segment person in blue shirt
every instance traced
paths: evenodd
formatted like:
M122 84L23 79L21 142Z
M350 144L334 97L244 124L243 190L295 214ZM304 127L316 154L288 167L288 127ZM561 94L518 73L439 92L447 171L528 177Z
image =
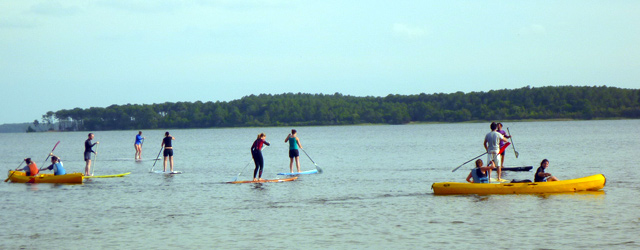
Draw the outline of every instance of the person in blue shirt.
M61 161L60 158L50 153L51 157L51 162L52 164L45 168L40 169L40 171L47 170L53 170L55 176L56 175L62 175L66 174L66 170L65 170Z
M142 137L142 133L140 130L136 137L134 145L136 151L135 156L135 160L141 160L141 155L143 140L144 142L145 137Z

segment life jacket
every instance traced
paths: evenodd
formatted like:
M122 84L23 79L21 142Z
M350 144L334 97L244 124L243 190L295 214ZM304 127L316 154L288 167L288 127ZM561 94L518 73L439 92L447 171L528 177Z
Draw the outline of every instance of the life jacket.
M488 179L485 173L484 175L478 171L482 171L478 168L475 168L471 170L471 174L473 178L473 182L476 183L488 183ZM481 176L482 174L482 178Z
M39 173L39 169L38 169L36 164L33 162L28 165L29 169L29 176L34 176L38 174Z

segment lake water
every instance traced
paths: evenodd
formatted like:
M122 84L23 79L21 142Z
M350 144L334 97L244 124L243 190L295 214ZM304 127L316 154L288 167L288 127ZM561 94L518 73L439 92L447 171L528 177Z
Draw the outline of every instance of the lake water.
M489 123L314 127L296 127L302 146L325 173L302 176L295 182L256 184L225 184L242 171L239 180L250 180L253 169L249 148L259 132L265 132L272 145L264 150L265 178L279 178L276 173L288 171L288 148L284 141L290 127L179 130L169 130L174 137L175 168L184 174L171 176L149 173L154 161L134 162L134 137L138 131L97 131L94 141L100 141L94 174L102 175L132 172L128 177L86 180L83 185L24 184L0 183L0 249L227 249L231 248L354 249L466 249L479 248L508 249L638 249L640 245L640 120L601 121L514 122L505 124L511 131L519 158L515 158L512 147L507 150L505 166L537 166L546 157L551 163L547 171L562 179L571 179L601 173L608 177L604 191L547 195L434 196L430 187L433 182L464 181L472 163L453 173L453 168L482 153L484 136L489 130ZM57 141L61 141L54 153L63 159L67 172L82 172L85 132L0 134L0 164L4 169L15 168L24 157L32 157L40 165ZM164 130L144 130L143 158L152 159L158 154ZM510 172L506 178L533 179L532 172ZM312 162L301 152L302 171L314 168ZM160 160L154 169L163 168Z

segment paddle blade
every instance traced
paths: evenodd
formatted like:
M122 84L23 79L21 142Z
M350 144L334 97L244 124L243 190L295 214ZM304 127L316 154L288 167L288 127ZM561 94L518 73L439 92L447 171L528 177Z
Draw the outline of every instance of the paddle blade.
M316 168L319 174L322 174L323 172L323 170L319 167L316 165Z
M516 158L518 158L519 154L517 151L514 151Z
M502 154L505 150L505 149L512 143L508 142L507 143L506 142L502 148L501 147L499 153L497 154Z

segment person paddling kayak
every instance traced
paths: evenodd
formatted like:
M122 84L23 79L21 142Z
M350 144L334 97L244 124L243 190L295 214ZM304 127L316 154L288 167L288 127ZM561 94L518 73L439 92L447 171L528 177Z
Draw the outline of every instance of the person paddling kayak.
M263 180L261 177L263 172L264 162L263 156L261 151L264 144L265 144L270 147L270 143L265 140L266 139L266 135L264 133L260 133L257 137L257 138L254 142L251 147L251 151L253 160L254 160L255 166L253 177L253 181ZM258 179L256 177L257 175Z
M62 175L66 174L66 170L65 170L61 161L60 158L50 153L51 157L52 155L51 162L52 164L45 168L40 169L40 171L49 170L53 170L55 176L56 175Z
M32 158L27 158L23 160L28 165L23 168L16 168L15 171L24 171L26 176L34 176L38 174L39 172L39 170L36 164L30 159Z

